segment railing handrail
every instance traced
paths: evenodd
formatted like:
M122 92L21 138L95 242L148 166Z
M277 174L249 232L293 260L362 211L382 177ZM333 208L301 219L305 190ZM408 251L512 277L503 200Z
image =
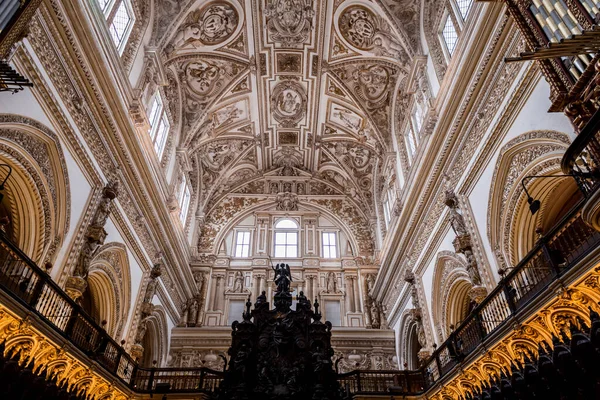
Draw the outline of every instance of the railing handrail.
M600 130L600 109L595 112L587 123L566 150L561 161L561 168L564 174L572 174L574 165L576 160Z
M536 243L534 247L498 284L486 297L434 352L421 368L414 370L357 370L345 373L337 374L338 380L351 380L356 376L356 385L355 392L361 392L364 386L374 382L382 382L399 376L407 379L401 382L407 387L416 385L420 387L419 391L411 390L416 394L422 393L430 388L437 382L450 374L457 364L446 363L443 369L439 363L442 352L448 351L452 359L456 337L475 322L481 323L480 317L485 308L504 290L508 288L512 279L525 269L530 261L546 250L545 246L560 237L562 231L575 221L586 200L582 199ZM133 369L128 382L101 360L97 360L110 374L118 378L132 390L138 392L151 392L153 383L171 379L175 382L188 376L193 376L199 380L186 381L195 384L188 387L174 389L183 392L212 390L203 386L205 377L209 375L213 377L210 381L214 385L214 377L223 378L224 372L205 367L185 368L180 367L162 368L142 368L127 354L123 348L74 301L34 262L17 246L8 239L4 232L0 231L0 243L18 259L26 263L45 285L47 285L79 315L84 317L91 327L101 335L102 339L116 348L119 352L120 357L125 357ZM35 304L31 304L9 289L2 286L4 290L26 307L44 319L60 334L70 340L66 332L62 330L35 308ZM523 306L511 308L510 313L488 332L481 332L477 338L481 343L499 328L505 325L512 315L524 307ZM427 367L434 364L438 367L438 376L433 380L429 379ZM95 350L91 352L74 343L75 345L87 355L93 358L104 354ZM563 272L556 270L550 281L540 281L544 286L549 284ZM473 353L477 346L460 353L461 359ZM588 253L582 252L569 262L571 266ZM144 389L135 385L143 382ZM540 292L534 292L535 297Z
M566 226L569 221L574 219L584 206L586 199L584 198L579 201L568 213L551 228L549 232L539 239L537 243L509 273L499 281L497 286L489 293L481 303L474 308L471 312L453 331L450 335L431 355L420 369L425 373L425 368L433 362L445 351L455 344L453 334L460 332L476 320L482 310L491 303L498 294L506 289L508 283L524 269L532 258L539 254L548 243L557 236L557 233ZM509 317L500 323L496 329L504 325L509 319ZM464 358L476 350L473 350L462 355ZM439 379L446 375L440 371L440 375ZM511 311L510 315L514 315Z
M128 361L137 367L137 364L124 348L111 337L105 329L98 325L94 319L78 304L64 292L64 290L52 279L48 273L43 270L17 246L8 239L4 231L0 229L0 243L24 262L35 272L45 285L50 286L78 315L83 317L90 325L102 335L107 343L113 345L120 353L120 357L126 357ZM26 307L48 322L53 329L62 336L70 340L66 333L53 323L47 319L44 315L38 312L33 305L29 304L9 290L5 291ZM123 382L127 383L122 377L107 368L108 367L100 363L108 372L117 377ZM85 349L76 344L79 349L85 353L89 352Z

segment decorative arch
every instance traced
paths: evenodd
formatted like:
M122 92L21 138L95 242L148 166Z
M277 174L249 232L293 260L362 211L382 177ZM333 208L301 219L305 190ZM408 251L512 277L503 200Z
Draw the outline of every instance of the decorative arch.
M152 314L146 319L147 329L144 338L143 344L144 352L141 364L144 367L153 367L153 361L157 361L156 366L159 367L167 364L166 363L168 350L168 329L166 312L163 307L159 305L155 305Z
M108 243L101 247L91 263L88 278L88 294L91 298L92 307L98 317L107 322L105 328L113 338L121 337L129 312L131 300L131 282L129 262L125 245L118 243Z
M38 263L44 264L53 261L69 229L70 219L70 194L68 173L64 156L59 139L49 128L34 120L14 114L0 114L0 161L11 166L13 172L6 185L4 207L12 221L12 238L22 250Z
M414 309L406 309L402 315L400 321L397 340L400 354L399 360L399 364L402 369L406 365L407 370L415 370L419 368L419 364L418 353L421 348L418 339L417 321L414 316Z
M570 143L568 135L555 131L532 131L520 135L504 145L500 151L493 175L488 212L488 237L491 243L497 244L500 250L501 263L506 262L513 266L532 248L537 238L535 231L537 226L546 219L551 218L551 214L558 214L561 210L553 210L551 204L556 204L556 200L543 201L551 197L553 193L558 193L556 189L560 187L569 189L569 196L573 194L574 185L561 186L567 182L566 178L556 179L534 179L527 182L528 189L532 196L542 202L542 209L534 216L529 212L527 198L521 186L521 180L527 175L536 175L559 174L562 155ZM558 201L567 201L564 197Z
M438 338L442 342L447 338L451 331L450 326L458 324L468 315L470 302L469 293L472 286L466 267L465 263L461 257L455 253L448 251L443 251L438 253L435 265L432 285L433 289L432 298L432 316L435 327L436 325Z

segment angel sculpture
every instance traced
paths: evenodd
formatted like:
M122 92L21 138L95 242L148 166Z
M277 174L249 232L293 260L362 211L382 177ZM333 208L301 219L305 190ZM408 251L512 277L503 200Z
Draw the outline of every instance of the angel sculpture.
M277 286L277 293L289 293L290 289L290 283L292 282L292 278L290 269L289 265L281 263L283 264L277 264L275 267L271 266L275 273L275 277L274 280Z

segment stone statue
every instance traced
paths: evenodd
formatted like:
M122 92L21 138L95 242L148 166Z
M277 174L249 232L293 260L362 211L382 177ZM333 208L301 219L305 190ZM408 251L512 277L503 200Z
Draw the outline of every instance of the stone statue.
M365 278L367 289L367 294L371 295L373 290L375 281L375 277L374 274L367 274Z
M329 272L327 276L326 291L329 293L335 293L336 291L337 283L336 274L333 272Z
M144 338L147 328L147 319L143 318L140 322L138 327L137 330L135 338L134 337L135 344L141 345L142 342Z
M199 305L198 300L194 298L195 299L191 299L191 303L189 307L189 312L187 321L187 325L188 327L192 327L196 326L196 322L198 317L198 313Z
M371 318L371 324L372 328L377 329L381 328L380 327L380 322L381 324L379 309L375 301L373 299L370 310Z
M450 218L451 226L457 236L464 236L469 234L463 216L458 212L456 208L450 208Z
M244 281L244 277L242 272L238 270L235 274L233 292L238 293L244 292L243 291Z
M161 275L161 264L157 263L152 269L150 275L150 280L146 288L146 292L145 293L143 303L151 303L156 291L158 284L157 278Z

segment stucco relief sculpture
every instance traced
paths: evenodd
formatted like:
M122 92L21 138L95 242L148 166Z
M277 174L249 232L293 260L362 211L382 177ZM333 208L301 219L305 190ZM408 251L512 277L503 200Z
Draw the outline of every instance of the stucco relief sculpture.
M287 192L282 193L278 193L276 201L277 201L277 205L276 209L279 211L298 211L298 197L295 193Z
M238 14L236 10L232 5L221 2L215 2L207 5L201 9L191 13L187 17L185 22L179 29L174 40L174 46L181 47L190 44L197 48L203 45L215 45L223 42L229 38L235 30L238 24Z
M376 15L369 9L365 7L356 5L348 7L341 15L339 21L339 26L340 32L346 41L359 50L370 51L379 56L386 56L398 59L404 58L406 54L405 50L392 34L391 26L382 18Z
M307 97L305 90L299 83L292 81L285 81L280 83L274 88L271 99L271 108L274 118L279 122L282 127L293 127L306 115Z
M264 12L267 22L267 29L270 40L283 46L288 47L292 47L304 44L309 38L311 31L314 13L312 0L269 0L265 8Z
M459 211L460 207L458 199L455 193L451 189L447 189L445 196L445 203L449 210L450 223L452 228L456 235L456 237L453 242L456 252L461 253L467 258L467 271L473 287L469 295L473 301L479 303L484 299L487 294L487 290L483 285L479 269L475 255L473 251L472 239L463 216Z
M107 233L104 228L111 211L111 205L118 194L119 182L110 182L104 187L101 199L94 217L87 230L83 244L76 264L72 276L68 278L65 287L66 292L75 300L79 299L83 294L87 286L87 279L91 261L97 253L99 249L104 243Z

